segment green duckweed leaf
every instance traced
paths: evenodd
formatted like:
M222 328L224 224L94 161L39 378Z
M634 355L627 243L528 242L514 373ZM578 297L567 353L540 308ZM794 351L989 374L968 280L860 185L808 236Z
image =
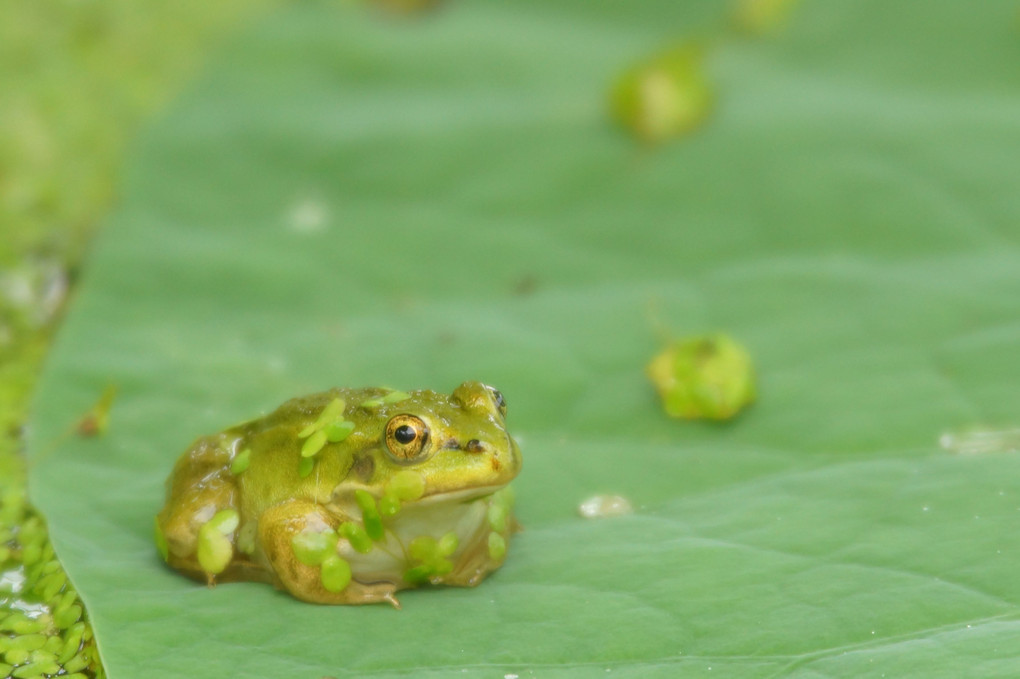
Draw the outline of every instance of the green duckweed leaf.
M450 3L420 21L384 19L348 3L297 2L244 34L138 143L121 188L122 202L99 241L44 375L31 427L31 495L48 517L56 549L86 604L111 678L225 677L591 677L712 677L1017 676L1020 626L1019 455L1008 451L966 455L939 448L940 435L976 426L1011 430L1020 424L1020 201L1020 87L1015 2L950 3L811 0L800 3L769 39L707 39L704 67L719 98L709 119L691 135L656 149L643 147L613 125L605 100L616 73L653 52L729 21L730 3L701 1L494 0ZM402 592L402 608L312 606L256 582L205 586L167 570L152 540L152 523L176 457L196 438L270 410L288 398L337 385L452 389L465 380L482 380L502 390L525 460L514 513L526 529L509 539L506 565L476 588ZM760 395L755 405L729 424L668 419L642 370L661 345L661 327L678 336L724 330L741 340L754 360ZM115 416L104 438L62 437L108 383L119 385ZM626 516L582 520L576 506L596 494L623 495L635 509ZM330 587L344 580L332 563Z

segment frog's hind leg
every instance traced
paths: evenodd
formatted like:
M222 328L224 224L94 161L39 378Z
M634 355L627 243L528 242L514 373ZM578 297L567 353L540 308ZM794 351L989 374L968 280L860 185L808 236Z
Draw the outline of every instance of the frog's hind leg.
M261 550L255 550L263 555L266 570L274 574L276 586L287 591L298 599L314 603L335 604L361 604L385 602L399 609L399 604L394 595L398 585L391 582L362 583L352 575L350 563L341 556L337 545L344 540L336 535L341 519L324 510L321 506L305 500L288 500L266 510L259 521L258 534Z
M231 441L222 435L200 438L178 462L168 483L166 504L156 518L157 541L167 563L172 567L194 578L212 583L218 575L229 576L226 571L234 556L234 537L237 532L238 515L236 503L238 495L234 477L229 471L231 455Z

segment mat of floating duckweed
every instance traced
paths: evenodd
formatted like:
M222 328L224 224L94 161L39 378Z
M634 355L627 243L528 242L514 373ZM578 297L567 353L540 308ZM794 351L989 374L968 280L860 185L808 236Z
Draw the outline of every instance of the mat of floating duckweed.
M727 31L723 2L457 1L424 18L393 20L334 2L299 3L248 29L143 137L123 178L121 205L107 224L46 371L32 420L31 493L50 521L55 546L88 606L110 677L535 676L724 676L1013 675L1020 671L1011 643L1019 631L1018 460L1002 432L1019 421L1020 211L1014 184L1020 173L1020 87L1014 67L1020 46L1015 3L802 2L777 31L756 38ZM516 485L522 532L513 539L506 566L476 588L404 592L402 608L309 606L257 583L204 588L162 567L150 531L172 463L195 437L269 410L292 396L336 385L450 389L470 378L500 387L526 462ZM760 401L732 423L712 425L667 420L642 370L664 337L719 329L741 340L755 357ZM708 120L688 137L656 147L636 143L607 120L606 93L617 72L691 35L701 39L716 101ZM119 387L106 436L62 437L109 383ZM576 506L594 493L620 493L636 510L623 517L581 520ZM993 432L991 445L962 444L939 447L939 437L977 426Z

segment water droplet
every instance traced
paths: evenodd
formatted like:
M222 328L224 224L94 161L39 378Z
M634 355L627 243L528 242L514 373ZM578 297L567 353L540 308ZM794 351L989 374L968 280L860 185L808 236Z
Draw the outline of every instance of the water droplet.
M329 216L327 206L322 201L309 197L304 197L293 204L288 211L286 218L287 226L294 232L305 234L311 234L320 232L324 230Z
M25 581L25 575L20 567L6 571L0 574L0 590L11 593L16 594L20 593Z
M949 432L942 434L939 438L939 445L947 451L963 455L973 455L1016 452L1020 449L1020 428L1014 428L1000 429L972 429L956 432Z
M584 500L578 507L579 514L584 518L601 518L626 515L633 513L633 507L627 499L618 495L597 495Z

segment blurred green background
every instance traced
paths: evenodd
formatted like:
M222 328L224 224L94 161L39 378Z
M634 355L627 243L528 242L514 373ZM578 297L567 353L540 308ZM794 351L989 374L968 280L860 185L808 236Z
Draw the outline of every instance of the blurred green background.
M23 456L23 428L42 361L79 274L92 235L115 200L123 156L141 123L167 103L228 34L273 4L269 2L121 2L86 3L45 0L41 2L13 2L0 5L0 571L5 575L0 595L0 656L13 649L12 658L45 670L50 661L42 644L62 657L66 643L77 641L82 652L70 654L67 673L103 674L90 642L79 640L92 634L83 623L68 619L62 627L54 622L51 608L80 606L73 588L63 582L48 541L45 525L25 499L25 462ZM0 677L14 670L8 658L0 657ZM24 660L20 648L37 654Z

